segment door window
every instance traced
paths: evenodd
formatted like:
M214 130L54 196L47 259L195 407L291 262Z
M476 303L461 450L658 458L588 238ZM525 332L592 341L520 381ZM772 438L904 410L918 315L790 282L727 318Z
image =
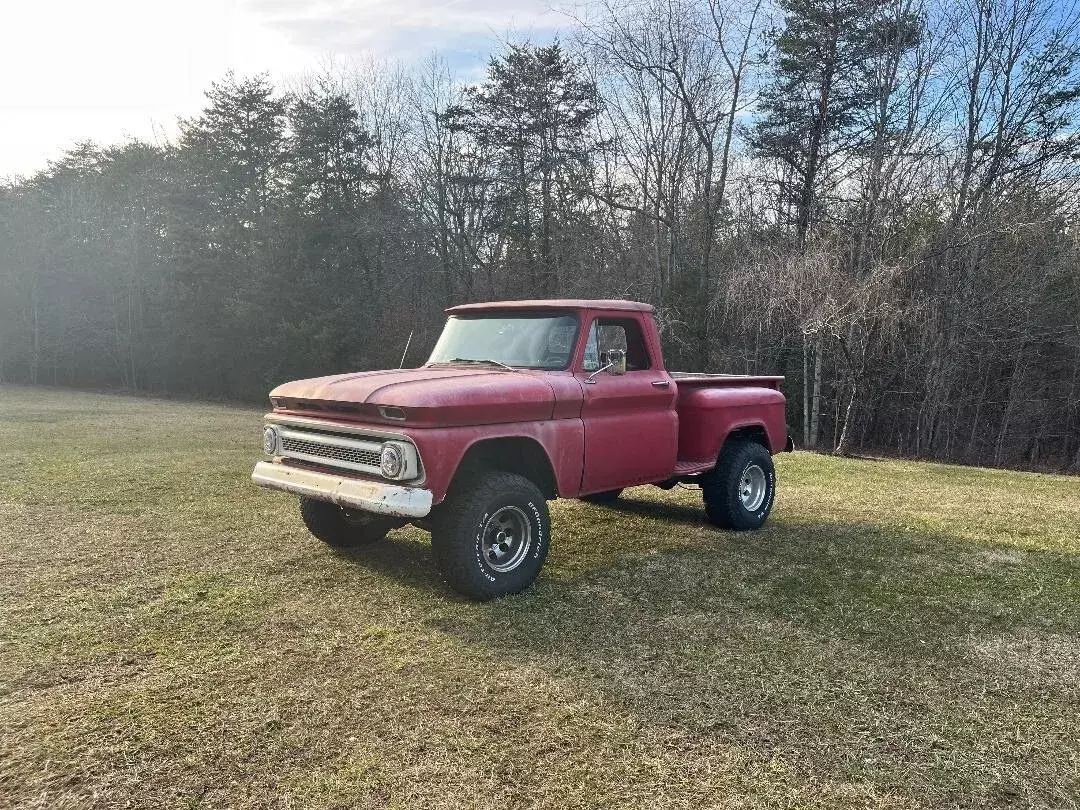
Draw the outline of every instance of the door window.
M648 369L650 364L640 324L634 319L595 319L591 325L583 360L583 370L587 372L595 371L605 364L606 352L610 349L623 349L627 354L627 372Z

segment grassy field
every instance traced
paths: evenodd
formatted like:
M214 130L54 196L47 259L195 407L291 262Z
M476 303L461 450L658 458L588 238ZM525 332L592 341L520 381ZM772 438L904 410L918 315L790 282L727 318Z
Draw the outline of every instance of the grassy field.
M613 510L570 501L553 503L554 541L545 574L529 594L475 605L450 595L434 572L426 534L409 528L361 556L338 555L305 533L292 498L252 487L247 476L259 453L261 421L257 410L0 387L0 807L699 808L708 807L1077 807L1080 784L1080 479L922 464L837 459L801 453L778 457L778 502L766 530L750 534L721 533L703 524L697 492L638 488Z

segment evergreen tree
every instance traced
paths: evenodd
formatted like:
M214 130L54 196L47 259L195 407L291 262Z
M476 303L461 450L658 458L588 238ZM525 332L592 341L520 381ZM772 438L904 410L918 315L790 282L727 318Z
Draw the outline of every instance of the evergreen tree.
M283 252L273 242L284 235L277 225L285 167L288 157L285 129L287 99L276 96L266 75L237 80L231 73L207 91L208 105L199 117L181 122L181 136L170 160L171 202L168 221L176 335L184 337L178 364L185 387L224 392L238 397L266 387L265 369L272 352L267 338L273 325L253 313L274 309L275 288L282 270L277 258ZM234 347L229 362L208 362L222 344Z
M780 192L780 214L795 225L797 243L802 244L813 224L822 216L826 202L837 183L839 165L845 156L853 155L871 135L866 129L864 111L874 100L874 82L870 72L877 59L899 39L909 47L917 42L922 23L911 14L890 15L891 7L879 0L777 0L784 15L784 26L774 37L775 53L774 80L763 90L759 104L762 112L751 137L757 155L778 161L783 168Z
M372 138L360 128L358 110L347 96L326 79L319 79L312 87L292 98L288 110L291 162L289 177L290 188L298 205L309 213L341 211L356 207L364 193L364 185L370 175L366 165Z
M583 75L583 65L568 56L557 42L549 46L511 46L505 55L491 58L485 83L468 91L468 106L448 110L448 118L457 127L468 131L481 149L490 149L495 161L490 182L496 187L493 227L507 234L513 256L524 267L532 294L551 295L559 285L561 257L558 244L569 234L586 193L591 152L595 145L588 137L588 128L597 113L596 87Z

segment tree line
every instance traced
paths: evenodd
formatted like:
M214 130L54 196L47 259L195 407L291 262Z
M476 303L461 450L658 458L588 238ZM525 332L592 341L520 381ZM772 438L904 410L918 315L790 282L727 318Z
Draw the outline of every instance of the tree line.
M411 334L405 365L421 364L441 327L443 307L466 301L537 297L627 297L655 304L670 368L785 375L792 431L800 445L840 451L871 451L983 464L1080 470L1080 13L1053 0L592 0L558 42L509 44L490 59L484 79L464 84L435 56L418 65L327 69L282 89L265 76L227 76L207 90L205 108L166 143L80 144L36 174L0 185L0 380L253 399L287 378L397 365Z

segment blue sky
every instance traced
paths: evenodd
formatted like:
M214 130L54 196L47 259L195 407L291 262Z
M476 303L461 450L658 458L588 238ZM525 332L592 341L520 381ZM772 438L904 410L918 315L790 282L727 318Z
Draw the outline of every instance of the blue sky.
M81 139L112 143L131 137L153 140L173 135L176 117L192 115L201 109L205 87L231 69L241 73L267 71L277 79L287 79L333 59L345 62L373 55L412 63L437 50L464 79L479 73L491 52L505 39L547 41L568 24L554 0L92 0L5 0L5 33L0 63L0 177L31 173Z

